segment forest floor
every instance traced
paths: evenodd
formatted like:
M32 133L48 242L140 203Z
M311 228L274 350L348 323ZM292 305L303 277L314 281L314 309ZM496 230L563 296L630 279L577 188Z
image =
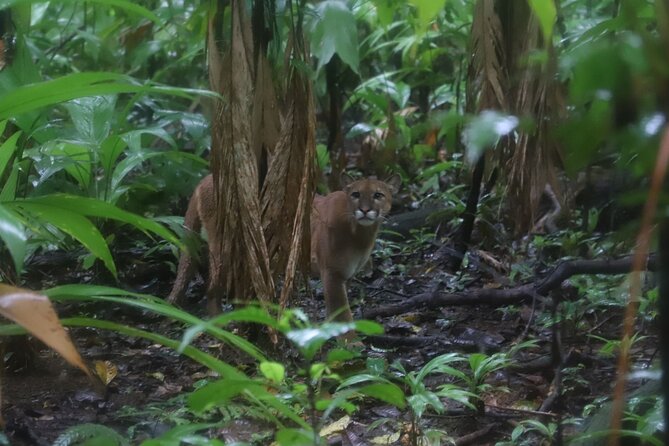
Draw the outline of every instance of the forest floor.
M584 407L612 394L616 371L616 356L602 354L603 339L619 340L624 308L620 306L602 307L583 305L582 310L562 314L560 350L564 361L561 386L563 398L555 398L555 370L551 354L555 332L543 300L511 306L463 305L413 309L404 313L375 319L385 326L386 339L364 342L362 358L385 358L388 364L398 361L408 370L417 370L434 357L446 353L505 352L521 341L537 339L536 347L522 350L513 358L514 366L491 373L484 382L490 386L482 395L486 412L478 415L460 405L445 401L446 410L440 414L427 410L421 428L441 430L458 444L489 445L507 439L522 420L535 419L546 425L582 415ZM50 445L68 427L84 423L103 424L132 439L133 444L158 436L175 425L193 419L185 406L186 394L204 379L215 379L204 367L166 347L108 331L81 328L70 331L86 360L108 361L109 368L118 370L105 395L95 393L85 376L35 341L14 343L20 347L8 346L6 355L12 356L3 379L3 416L7 426L5 430L13 445ZM372 276L355 279L348 289L357 318L366 310L405 300L410 296L442 289L461 291L502 288L495 276L507 275L504 270L493 274L471 261L456 276L444 271L431 259L437 247L427 242L409 249L396 250L397 243L383 242ZM335 444L363 445L386 439L386 444L405 445L410 428L408 412L371 400L363 402ZM94 304L59 304L60 317L85 314L180 339L183 328L159 316L122 306ZM138 252L117 253L122 288L162 296L167 295L173 278L167 258L143 262ZM64 283L99 283L100 275L66 267L77 263L77 258L57 251L34 257L25 276L27 288L42 289ZM262 438L268 426L240 408L231 405L223 415L231 420L226 428L210 431L209 436L224 439L226 443ZM195 339L196 346L252 374L255 366L250 358L204 336ZM633 345L633 363L648 368L656 352L657 340L652 326L639 327L645 337ZM324 318L322 295L318 282L314 282L315 298L301 292L292 306L303 308L315 322ZM267 351L269 357L290 367L298 362L296 352L282 344ZM204 303L192 297L202 295L203 284L200 278L190 287L187 310L204 318ZM545 265L528 261L525 282L536 280L546 272ZM449 381L443 374L426 380L429 388ZM381 419L390 420L369 430L371 424ZM575 289L567 282L557 292ZM542 438L537 435L528 444L541 444ZM585 298L577 290L573 303ZM35 350L33 355L21 355L28 348ZM266 436L255 444L269 444ZM621 291L610 285L610 294ZM332 422L343 415L335 412Z

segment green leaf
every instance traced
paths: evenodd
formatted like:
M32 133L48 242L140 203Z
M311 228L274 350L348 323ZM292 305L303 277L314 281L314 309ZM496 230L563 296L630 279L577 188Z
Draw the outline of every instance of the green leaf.
M54 441L53 446L93 445L106 446L126 446L130 444L125 438L112 429L103 425L87 423L76 425L67 429Z
M26 242L27 238L23 226L18 218L0 204L0 237L4 242L13 260L16 273L19 274L22 272L23 264L26 252Z
M318 327L291 330L286 333L286 337L295 344L302 352L307 359L311 360L315 354L326 341L349 332L355 329L355 323L338 323L333 322L329 323L325 323Z
M56 144L46 144L44 154L62 158L64 161L64 170L75 179L85 191L88 189L92 177L91 162L91 154L89 149L85 146L69 143L60 143Z
M131 306L165 316L172 320L181 322L191 325L203 324L200 332L204 331L210 335L239 349L258 361L266 361L265 357L259 349L248 341L211 323L206 323L191 314L166 303L163 299L150 295L135 293L112 287L75 284L77 285L65 285L52 288L43 292L53 301L65 301L69 300L86 301L98 301ZM186 350L188 343L182 343L177 347L177 351L182 352Z
M19 173L21 169L26 168L31 163L31 159L25 159L20 162L13 165L11 172L5 184L0 193L0 202L4 202L14 200L16 196L16 191L19 179Z
M330 364L337 362L347 361L356 357L356 354L348 350L342 348L338 348L329 351L327 355L327 363Z
M354 322L355 326L355 330L363 334L368 335L376 335L383 334L384 330L383 326L375 322L367 320L359 320Z
M463 357L456 353L450 353L441 355L434 358L421 368L416 378L418 382L422 382L426 376L432 373L448 373L453 369L447 364L463 361Z
M160 19L151 11L137 4L137 3L125 0L87 0L91 3L98 3L104 6L112 6L139 15L157 23L162 23ZM17 5L24 5L43 2L45 0L0 0L0 11ZM68 3L68 0L59 0L59 3ZM74 3L79 0L69 0L69 2Z
M0 177L1 179L8 166L8 164L15 152L17 148L17 142L19 137L21 136L22 132L18 131L5 140L0 146ZM3 121L0 126L0 135L3 134L6 121Z
M528 0L528 3L539 20L540 26L547 46L550 42L552 38L553 28L556 22L557 12L554 0Z
M117 95L105 95L103 96L97 96L78 98L72 100L64 105L69 114L77 132L82 140L91 145L98 146L110 134L112 126Z
M494 111L487 110L482 112L468 123L463 132L463 138L467 151L467 160L472 164L476 163L485 150L495 145L501 136L509 135L518 125L519 121L517 117L509 115L505 115Z
M391 24L396 8L392 1L393 0L372 0L372 3L375 5L377 17L380 24L384 27L386 27Z
M227 402L247 390L253 391L262 388L262 383L248 379L223 379L221 380L207 384L193 392L188 398L188 405L190 409L200 413Z
M311 35L312 52L318 59L317 71L321 69L332 57L336 53L354 72L359 73L358 35L355 18L353 14L344 1L338 0L325 0L317 5L315 12L317 19L314 24Z
M276 436L276 440L280 446L314 446L314 434L311 432L304 429L290 429L286 428L278 431Z
M83 215L90 217L96 217L110 219L129 224L145 232L150 232L159 236L169 242L181 247L181 242L173 233L159 223L141 216L123 210L113 205L97 199L76 196L64 194L54 194L50 195L31 198L15 202L29 205L32 203L39 205L51 206L61 208L70 212Z
M101 163L106 175L110 178L113 171L113 167L120 156L128 145L119 135L111 135L103 141L100 148L99 155Z
M19 208L39 218L42 222L51 224L81 243L87 249L104 263L108 270L116 277L117 271L107 244L105 240L93 223L75 210L67 210L46 200L39 201L34 199L16 201L4 204Z
M409 2L415 6L418 12L418 21L421 27L418 31L426 32L430 24L445 6L447 0L409 0Z
M357 389L358 392L377 399L392 405L402 410L406 405L404 392L395 384L387 382L388 383L376 383L361 387L362 388Z
M8 119L20 114L36 110L43 107L86 96L96 96L121 93L149 93L168 94L185 97L189 97L193 94L199 94L218 98L218 95L210 91L140 84L131 77L114 73L104 72L83 72L66 75L56 79L22 86L12 90L4 95L0 96L0 120Z
M285 377L285 367L281 364L276 362L264 361L266 362L261 362L259 368L264 377L270 381L277 384L282 382Z

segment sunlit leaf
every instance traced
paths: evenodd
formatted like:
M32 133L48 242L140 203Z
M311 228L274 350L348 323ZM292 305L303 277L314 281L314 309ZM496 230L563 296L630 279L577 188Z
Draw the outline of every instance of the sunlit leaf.
M259 368L264 377L273 382L278 384L284 380L285 374L285 368L282 364L275 362L266 361L260 363Z
M312 359L315 354L326 341L333 338L347 333L355 329L355 323L338 323L333 322L320 325L322 326L308 328L291 330L286 333L286 337L300 348L308 359Z
M463 141L467 150L467 161L474 164L483 153L485 149L490 148L496 144L500 137L505 136L512 132L518 125L519 121L517 117L503 114L493 111L486 110L469 122L466 127L463 133Z

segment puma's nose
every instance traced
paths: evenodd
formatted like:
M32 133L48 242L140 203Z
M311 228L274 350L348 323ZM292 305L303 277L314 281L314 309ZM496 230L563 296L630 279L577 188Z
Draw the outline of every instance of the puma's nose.
M365 214L369 212L370 210L370 208L368 207L360 207L359 210Z

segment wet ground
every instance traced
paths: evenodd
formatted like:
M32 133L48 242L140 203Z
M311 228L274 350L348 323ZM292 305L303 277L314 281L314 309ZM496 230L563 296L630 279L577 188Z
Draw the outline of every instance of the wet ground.
M513 367L491 373L485 382L494 387L484 393L485 415L475 415L460 405L447 402L444 413L428 412L423 418L423 429L441 430L460 444L490 445L507 438L520 421L534 418L546 424L581 414L584 406L611 393L615 375L616 358L599 355L603 342L589 335L593 334L608 339L619 339L623 309L614 307L584 313L579 320L567 320L561 325L563 353L568 371L562 374L563 398L541 410L542 404L553 395L555 385L550 356L553 332L546 324L548 309L524 305L504 308L457 306L431 310L419 309L400 315L377 320L385 326L386 334L419 341L410 345L365 345L362 357L385 358L389 364L399 360L408 371L417 369L439 354L462 351L508 351L513 344L530 338L538 340L538 347L520 352ZM185 408L184 396L205 378L215 379L203 366L160 345L107 331L81 328L71 332L84 357L90 361L105 361L115 375L103 396L94 392L84 375L33 340L19 341L6 347L7 367L2 381L3 411L7 434L12 445L50 445L66 428L83 423L101 423L132 439L132 445L159 435L175 425L193 419ZM470 264L461 275L453 276L429 262L435 247L427 243L410 252L394 250L385 244L372 276L354 281L349 288L354 308L372 308L440 287L457 287L461 290L500 286L489 274L484 274ZM365 445L385 435L386 444L407 444L411 429L407 413L370 400L354 415L335 444ZM142 260L141 254L129 252L118 254L122 288L163 296L168 293L172 278L169 254ZM70 266L78 264L76 256L55 252L33 258L26 276L27 285L39 290L60 283L91 283L110 282L103 272L84 272ZM59 304L61 318L78 314L109 320L179 339L183 328L165 318L119 306L95 304ZM233 420L225 429L211 430L209 435L230 441L258 438L256 445L271 443L263 434L268 425L232 406L224 415ZM255 368L249 358L203 336L195 340L196 346L250 372ZM649 323L644 325L643 334L649 336L634 346L633 357L639 364L648 364L655 353L656 338ZM293 304L302 307L314 320L323 320L322 297L316 282L316 298L300 295ZM204 291L201 278L190 288L188 310L204 317L204 302L194 299ZM280 346L267 354L290 367L296 360L295 351ZM432 386L445 382L445 378L436 377L427 381ZM458 342L463 348L434 341L442 339ZM369 425L382 419L389 420L370 431ZM542 444L539 435L529 444ZM343 415L338 413L332 417L333 422ZM466 434L478 434L467 440Z

